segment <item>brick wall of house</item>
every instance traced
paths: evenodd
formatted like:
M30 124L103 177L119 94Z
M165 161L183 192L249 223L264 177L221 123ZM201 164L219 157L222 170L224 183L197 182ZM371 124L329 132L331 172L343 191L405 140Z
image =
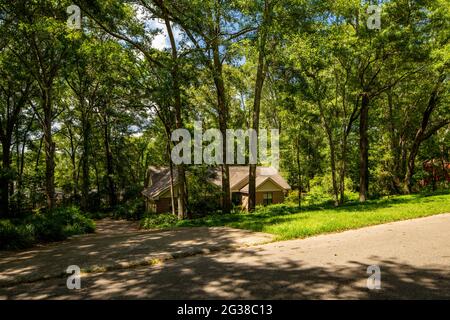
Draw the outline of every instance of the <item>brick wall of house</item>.
M156 201L157 208L156 213L169 213L172 211L171 208L171 198L160 198L160 199Z

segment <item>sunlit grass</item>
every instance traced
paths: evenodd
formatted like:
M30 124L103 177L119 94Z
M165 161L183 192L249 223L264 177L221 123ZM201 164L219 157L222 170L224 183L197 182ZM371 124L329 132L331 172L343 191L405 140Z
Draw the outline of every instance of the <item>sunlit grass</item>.
M178 222L173 226L178 227L213 226L226 226L274 234L277 240L282 240L307 237L320 234L336 232L395 221L404 220L450 212L450 194L440 194L438 195L413 195L392 197L369 201L365 204L353 203L337 208L327 205L304 208L300 210L297 206L283 204L260 208L254 213L240 213L225 215L214 215L192 220Z

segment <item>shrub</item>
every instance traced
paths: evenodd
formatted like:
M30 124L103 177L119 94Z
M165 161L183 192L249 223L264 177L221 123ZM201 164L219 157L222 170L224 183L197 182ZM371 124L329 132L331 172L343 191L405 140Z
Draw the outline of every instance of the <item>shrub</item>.
M25 248L30 246L36 241L35 236L34 227L28 224L19 226L15 226L10 220L0 220L0 249L7 249L5 250Z
M64 226L64 234L67 236L78 234L91 233L95 231L95 225L94 221L83 215L78 207L72 206L58 209L52 212L52 215L50 215L50 219L52 216Z
M102 211L98 210L96 211L91 212L87 212L86 211L85 216L91 219L98 220L103 219L107 217L110 217L110 212L106 211Z
M144 203L142 199L138 198L138 199L131 200L126 203L122 205L119 205L115 207L112 214L114 219L140 220L145 210Z
M14 221L6 220L2 220L0 224L0 249L16 249L28 247L37 242L46 242L63 240L72 235L79 234L90 233L95 231L95 223L90 219L82 215L78 208L73 206L56 209L45 213L38 211L20 220Z
M94 232L95 228L94 222L90 219L82 215L78 207L72 206L66 207L60 208L43 214L39 212L29 217L29 222L34 226L37 240L45 242L50 241L56 241L63 240L70 236L77 234L81 234Z
M33 226L35 230L36 240L40 242L44 242L59 241L66 239L64 232L63 226L59 218L58 221L54 221L50 218L43 215L35 215L32 219L31 225Z
M327 174L322 176L317 176L313 178L310 182L310 190L305 197L305 202L309 205L315 205L322 204L326 202L333 202L333 190L331 174ZM346 199L353 199L353 184L350 178L345 178L345 191Z
M165 228L172 227L176 225L178 221L178 217L177 216L170 213L166 214L150 214L150 213L145 215L143 219L141 221L141 227L146 229L159 228Z

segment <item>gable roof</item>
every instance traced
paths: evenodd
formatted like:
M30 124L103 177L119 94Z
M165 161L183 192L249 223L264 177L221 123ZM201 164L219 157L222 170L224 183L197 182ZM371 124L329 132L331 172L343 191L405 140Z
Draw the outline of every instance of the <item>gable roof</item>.
M153 199L157 199L159 195L169 189L170 189L171 182L170 169L165 167L150 167L148 169L151 173L150 179L151 183L150 187L146 188L142 191L142 194L147 197ZM178 180L178 174L177 170L173 170L173 174L174 186Z
M285 191L291 189L291 188L283 178L278 174L274 174L274 175L267 176L269 175L263 176L257 176L255 180L255 187L258 192L258 188L264 185L267 181L271 181L281 189ZM240 192L244 193L248 193L249 191L249 186L247 183L241 190L240 188Z

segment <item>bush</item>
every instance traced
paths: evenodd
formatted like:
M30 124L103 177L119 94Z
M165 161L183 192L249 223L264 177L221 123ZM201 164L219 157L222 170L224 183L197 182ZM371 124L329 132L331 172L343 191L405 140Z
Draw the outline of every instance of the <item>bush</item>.
M140 220L145 210L145 208L144 203L142 199L138 198L138 199L131 200L126 203L122 205L119 205L115 207L112 214L115 219L139 220Z
M78 207L71 206L71 207L62 208L57 210L53 211L50 217L54 216L57 221L59 218L59 222L65 227L63 228L65 236L69 236L77 234L91 233L95 231L95 225L94 221L83 215Z
M7 250L25 248L31 246L36 240L33 226L28 224L28 225L15 226L10 220L0 220L0 249L5 249Z
M30 215L23 219L15 221L6 220L2 220L0 224L0 249L16 249L28 247L38 242L47 242L63 240L70 236L77 234L91 233L95 231L95 223L90 219L82 215L78 208L73 206L56 209L52 211L44 213L39 211Z
M85 216L89 218L94 220L98 220L106 218L111 216L111 213L107 211L103 211L97 210L98 211L87 212L86 211Z
M166 214L146 214L142 220L141 221L141 227L146 229L161 228L165 228L172 227L176 225L178 221L178 217L177 216L170 213Z
M70 206L56 209L47 213L43 214L39 212L31 216L29 221L35 228L37 240L45 242L50 241L56 241L63 240L70 236L77 234L91 233L95 231L95 225L92 220L82 215L78 207Z
M333 192L332 179L331 174L326 174L326 175L314 177L310 182L310 191L305 197L305 202L309 205L316 205L321 204L327 202L333 202ZM353 199L353 184L350 178L345 178L345 199Z

